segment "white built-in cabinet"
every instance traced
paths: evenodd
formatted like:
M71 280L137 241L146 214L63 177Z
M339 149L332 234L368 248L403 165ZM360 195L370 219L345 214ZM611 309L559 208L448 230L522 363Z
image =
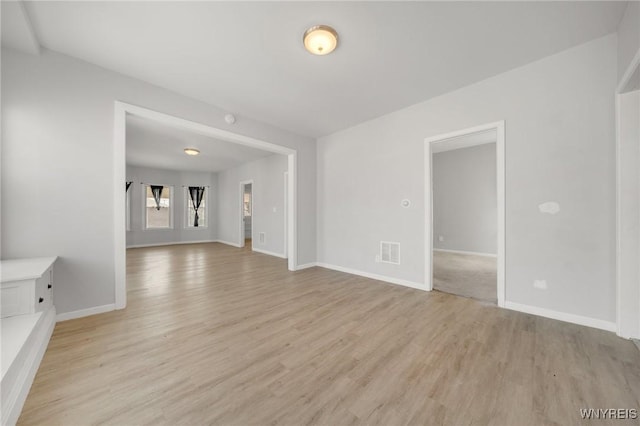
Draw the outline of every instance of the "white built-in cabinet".
M0 272L1 284L0 292L1 308L0 314L2 318L19 315L30 314L47 310L53 303L53 264L57 261L55 257L44 258L5 260L1 261L1 268Z
M57 257L18 259L0 261L0 285L1 367L2 377L0 383L1 409L1 424L10 426L16 423L55 326L56 312L53 304L54 268Z

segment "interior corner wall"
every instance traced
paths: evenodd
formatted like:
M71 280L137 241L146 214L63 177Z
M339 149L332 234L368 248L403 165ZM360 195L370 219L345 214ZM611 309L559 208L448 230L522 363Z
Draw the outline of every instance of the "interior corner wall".
M627 7L619 25L617 35L618 42L617 49L617 62L618 82L620 81L627 70L633 58L640 50L640 2L636 1L629 1Z
M217 209L217 177L215 173L167 170L127 165L126 174L126 180L133 182L130 188L130 230L126 232L127 247L146 245L206 241L212 241L216 239L216 221L215 213ZM150 184L161 184L173 187L173 229L144 229L144 216L143 207L144 187L141 183ZM184 186L206 186L205 191L207 199L206 211L207 219L207 227L186 227L186 218L187 200Z
M490 143L481 145L434 153L432 158L433 216L433 248L438 249L471 252L483 254L497 254L497 202L496 143Z
M296 150L298 161L298 264L313 262L316 258L316 143L314 139L300 136L240 115L233 126L223 120L227 111L164 89L46 49L38 57L3 48L1 53L2 129L1 190L1 251L5 258L32 257L57 255L61 258L56 265L57 285L53 293L58 314L112 304L115 300L114 223L114 150L113 146L114 102L118 100L185 119L266 141Z
M318 261L324 263L417 283L425 283L425 209L430 207L424 196L424 138L503 120L506 124L506 301L607 322L615 322L615 172L614 93L616 85L616 37L612 34L480 82L319 139L318 146ZM375 262L380 240L401 242L401 265ZM540 213L538 205L548 201L560 203L560 213L553 215ZM549 286L545 291L533 287L534 280L546 280ZM410 208L403 208L400 201L406 198L412 201Z
M253 234L252 247L261 250L284 257L285 239L285 197L284 174L288 168L288 156L276 154L235 167L218 173L218 240L238 245L241 241L240 231L241 209L241 193L240 182L249 180L253 180L252 189L253 214L252 221L252 230ZM258 237L261 232L265 232L265 242L261 243Z

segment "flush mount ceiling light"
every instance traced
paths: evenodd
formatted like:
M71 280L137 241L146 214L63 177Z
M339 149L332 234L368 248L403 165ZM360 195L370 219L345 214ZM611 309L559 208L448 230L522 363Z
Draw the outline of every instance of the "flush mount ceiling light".
M185 154L192 156L195 156L199 154L201 152L197 149L193 148L185 148L184 150Z
M306 50L315 55L325 55L331 53L337 46L338 38L338 34L332 27L324 25L318 25L308 29L304 34L303 41Z

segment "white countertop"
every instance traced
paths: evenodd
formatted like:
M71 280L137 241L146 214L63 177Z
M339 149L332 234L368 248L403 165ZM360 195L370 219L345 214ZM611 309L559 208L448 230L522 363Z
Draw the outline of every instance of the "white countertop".
M57 257L43 257L41 258L30 258L3 260L0 261L0 282L7 282L40 278L46 270L56 261Z

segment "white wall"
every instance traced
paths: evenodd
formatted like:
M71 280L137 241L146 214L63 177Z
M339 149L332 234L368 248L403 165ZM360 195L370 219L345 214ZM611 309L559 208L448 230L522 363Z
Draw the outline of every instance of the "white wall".
M279 255L284 256L285 233L284 220L284 201L285 197L284 174L287 170L287 157L283 155L272 155L234 168L218 172L218 240L240 245L242 236L240 234L241 206L241 193L240 182L252 179L253 206L252 229L253 233L252 248L263 250ZM264 232L266 236L266 244L261 244L258 239L259 232Z
M640 95L636 92L620 94L619 109L619 140L618 165L619 187L617 188L619 200L619 239L618 278L620 285L618 321L618 332L619 336L640 338L640 268L638 260L640 256L640 184L638 175L640 166L640 111ZM640 51L640 2L629 2L627 8L618 28L618 80L621 82L633 59ZM626 91L633 83L626 82L627 87L621 88ZM637 82L638 69L635 73Z
M318 142L318 261L418 283L424 283L424 230L425 222L424 175L424 138L506 119L506 297L508 301L609 322L615 321L615 231L614 92L616 84L616 35L610 35L461 89L322 138ZM379 240L399 241L402 245L401 266L374 262ZM540 214L537 205L547 201L558 201L562 210L556 215ZM547 280L548 290L533 288L533 280ZM407 209L401 207L402 198L412 199L412 206Z
M6 258L57 255L61 257L57 267L57 286L53 294L58 312L63 313L114 303L114 209L112 196L114 183L113 146L114 100L118 100L295 149L298 153L298 262L303 264L316 259L316 181L315 141L241 116L233 126L224 122L225 110L45 49L40 56L33 56L2 48L2 186L1 237L2 255ZM103 206L99 209L94 208L96 201Z
M213 173L165 170L127 165L126 179L133 182L129 189L131 198L130 229L127 233L127 246L159 244L178 242L209 241L216 239L216 222L215 213L217 209L217 175ZM143 205L144 187L141 182L147 184L158 184L173 186L173 229L155 229L143 230ZM185 215L187 206L184 186L207 186L205 192L207 196L207 227L186 227L186 220Z
M437 249L455 250L491 254L497 254L497 224L496 143L490 143L476 146L435 153L432 160L433 213L434 223L433 247ZM441 235L443 241L438 240Z
M633 58L640 49L640 2L636 1L629 1L626 9L618 28L617 65L618 63L618 81L620 81L630 64Z
M621 285L620 327L619 334L624 337L631 337L640 338L640 167L640 90L620 95L619 110L620 116L619 155L620 185L619 189L620 217L620 233L627 238L620 238L620 274L619 278Z

